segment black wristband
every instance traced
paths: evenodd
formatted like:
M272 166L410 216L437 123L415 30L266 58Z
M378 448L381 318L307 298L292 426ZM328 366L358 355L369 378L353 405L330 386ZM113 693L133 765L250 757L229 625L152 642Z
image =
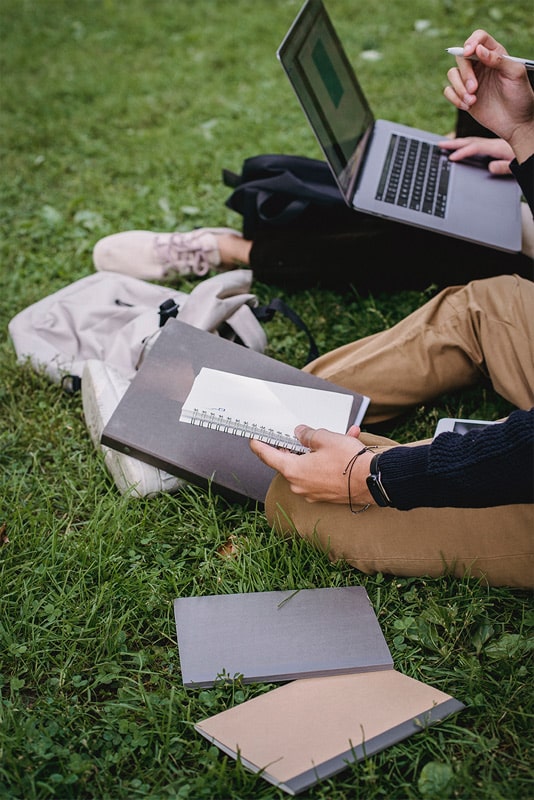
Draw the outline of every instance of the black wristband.
M376 454L370 462L370 473L366 480L367 487L376 504L381 507L388 507L392 505L391 501L382 483L381 474L378 464L380 454Z

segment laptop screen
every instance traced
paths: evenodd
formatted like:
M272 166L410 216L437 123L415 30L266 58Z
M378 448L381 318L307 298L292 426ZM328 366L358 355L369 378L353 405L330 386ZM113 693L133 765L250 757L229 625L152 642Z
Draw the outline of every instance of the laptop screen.
M321 0L307 0L278 50L277 55L286 72L323 151L330 164L346 201L350 206L359 167L374 122L374 118Z

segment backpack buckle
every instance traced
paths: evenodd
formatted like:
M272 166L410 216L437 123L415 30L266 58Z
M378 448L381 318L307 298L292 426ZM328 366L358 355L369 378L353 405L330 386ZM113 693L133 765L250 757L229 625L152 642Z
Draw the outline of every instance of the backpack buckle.
M159 309L159 327L162 328L170 317L176 318L178 313L179 307L176 302L176 301L170 298L160 304Z

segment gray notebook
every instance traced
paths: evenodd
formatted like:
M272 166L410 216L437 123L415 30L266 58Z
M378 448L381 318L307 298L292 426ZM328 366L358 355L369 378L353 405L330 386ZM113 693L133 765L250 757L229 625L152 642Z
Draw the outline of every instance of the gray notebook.
M104 429L101 440L102 444L160 468L173 475L222 495L231 501L246 503L251 500L262 505L275 472L251 452L248 439L229 435L221 431L202 428L180 421L181 408L202 368L206 367L256 378L341 393L352 396L351 424L360 424L368 405L369 398L334 384L295 367L177 320L169 318Z
M381 671L296 680L197 723L195 729L224 752L287 793L294 795L343 770L347 765L371 756L464 708L461 702L441 691L392 669Z
M361 586L344 587L203 596L179 598L174 601L175 618L183 684L190 687L208 687L224 677L232 679L240 677L244 683L285 681L297 678L340 674L350 672L391 669L394 663L365 588Z

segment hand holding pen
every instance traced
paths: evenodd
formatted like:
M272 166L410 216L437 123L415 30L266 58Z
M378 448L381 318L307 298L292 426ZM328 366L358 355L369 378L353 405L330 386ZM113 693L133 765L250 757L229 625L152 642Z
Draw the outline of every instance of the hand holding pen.
M532 60L510 56L506 54L501 54L500 58L513 62L521 64L529 71L534 71L534 60ZM450 47L445 50L451 55L467 58L473 61L477 61L479 60L476 55L466 55L463 47Z
M462 57L457 58L458 66L449 70L447 74L450 84L444 91L445 97L458 108L469 112L473 118L508 142L521 163L533 153L534 129L534 94L524 65L503 57L508 55L504 47L484 30L475 30L465 42ZM472 61L471 57L476 57L478 61Z

